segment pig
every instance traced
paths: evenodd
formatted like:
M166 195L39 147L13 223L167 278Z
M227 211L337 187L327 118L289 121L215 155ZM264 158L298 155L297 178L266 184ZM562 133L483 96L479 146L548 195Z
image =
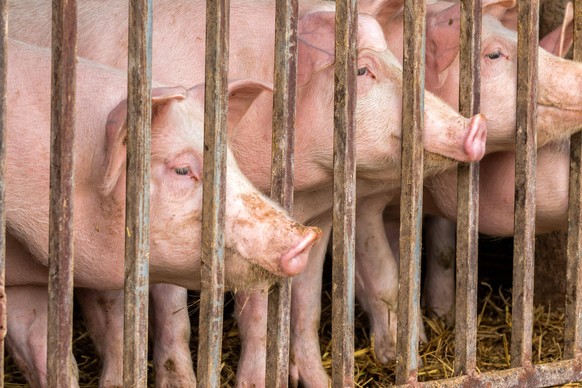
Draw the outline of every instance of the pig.
M320 226L323 231L322 244L329 234L331 213L333 106L334 21L333 4L328 2L306 1L301 4L298 32L297 122L296 126L294 215L300 223ZM402 68L388 49L379 24L369 16L359 15L358 42L357 132L356 137L358 186L356 194L360 199L380 191L391 197L399 185ZM204 21L204 3L200 1L156 1L154 6L153 77L168 83L194 83L203 81ZM307 269L294 280L291 345L294 356L291 361L291 379L311 386L327 384L327 376L322 366L317 334L321 275L324 249L317 245L310 256ZM232 79L249 78L264 82L272 82L274 14L275 3L271 1L248 1L236 0L231 2L230 56L229 75ZM427 93L425 97L425 151L461 161L479 160L484 152L485 121L479 114L469 120L460 116L442 102ZM79 55L122 69L126 64L127 10L122 4L82 1L79 5ZM257 188L266 192L270 189L270 163L272 94L265 90L255 100L235 130L229 135L234 154L242 170ZM266 295L255 294L249 299L241 293L237 310L242 342L241 357L237 371L238 384L264 386L266 319ZM50 27L50 9L44 2L37 0L10 2L10 15L14 36L33 43L48 45L46 36ZM450 160L427 157L425 174L429 174L455 164ZM254 129L258 122L264 130L259 137ZM95 318L100 312L93 312L89 318ZM191 20L201 20L193 25Z
M8 347L14 349L17 360L29 360L33 365L27 365L31 384L43 386L46 380L42 357L46 360L45 331L35 329L46 324L46 309L34 310L46 304L46 292L48 257L50 110L50 50L11 40L8 47L7 98L6 220L8 240L6 284L15 303L9 305ZM126 99L127 82L125 73L85 60L79 60L77 67L78 86L76 97L76 127L74 149L75 160L73 201L74 207L75 287L118 290L123 288L125 175ZM190 89L179 87L154 87L152 93L149 275L151 283L170 283L193 289L200 288L200 246L202 198L203 106L204 86L198 85ZM227 289L249 288L263 290L280 277L295 276L306 266L310 250L322 232L315 227L305 227L289 217L281 208L258 191L239 170L231 151L227 149L225 230L225 284ZM229 85L230 106L229 125L235 125L260 91L271 86L241 79ZM35 298L30 304L20 303L28 289ZM35 321L34 325L23 325L22 319Z
M503 235L513 230L513 185L501 188L498 182L507 182L514 167L507 153L495 152L512 146L515 134L516 33L505 26L515 26L515 1L483 1L483 26L481 58L481 110L488 118L487 154L481 163L480 231L486 233L488 229ZM387 362L395 357L396 300L398 279L398 224L390 221L398 216L393 205L384 211L384 223L378 211L382 212L382 205L367 209L362 206L358 208L356 234L356 296L369 315L376 359L381 362ZM556 149L556 143L580 129L582 114L580 96L569 85L579 83L582 78L582 66L547 53L564 54L572 42L571 9L567 14L562 26L541 39L538 101L539 105L537 123L540 158L545 159L543 153ZM452 106L458 106L458 83L459 5L442 1L433 2L427 6L427 42L426 87ZM428 310L451 321L453 317L453 301L454 267L451 254L454 250L455 225L444 220L431 218L426 223L439 229L427 232L428 264L426 284L433 291L424 295ZM389 45L398 57L402 46L402 1L368 1L360 0L360 10L373 14L382 24ZM456 215L456 171L447 171L427 179L426 186L429 192L425 201L425 213ZM484 192L499 191L491 200L490 207L484 207ZM502 217L490 209L499 209L499 198L508 206L502 211L511 217ZM445 279L434 271L449 274ZM488 170L491 177L484 177L484 169ZM364 244L373 238L375 245ZM377 269L386 267L386 274ZM556 204L545 205L554 208ZM502 229L498 222L504 222Z

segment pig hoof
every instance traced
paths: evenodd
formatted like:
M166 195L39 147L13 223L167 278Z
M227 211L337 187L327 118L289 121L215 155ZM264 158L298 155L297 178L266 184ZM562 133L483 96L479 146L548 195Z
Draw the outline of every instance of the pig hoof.
M377 336L372 332L371 339L371 350L373 358L379 363L383 364L387 364L396 359L395 350L395 344L391 344L392 341L380 341L376 339L384 337L382 336Z

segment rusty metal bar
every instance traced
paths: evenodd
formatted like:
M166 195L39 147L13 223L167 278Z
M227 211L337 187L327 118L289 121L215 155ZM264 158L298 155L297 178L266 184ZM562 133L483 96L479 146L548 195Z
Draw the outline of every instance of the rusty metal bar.
M220 374L223 324L225 243L224 236L224 216L226 167L227 81L229 46L228 47L230 0L218 0L206 2L206 48L205 81L204 151L203 192L201 278L198 366L198 378L200 387L220 387Z
M414 383L417 379L419 342L419 330L418 326L420 291L420 260L421 244L423 176L423 146L422 133L424 125L424 75L425 17L426 11L425 0L406 0L404 11L404 43L403 72L402 145L401 166L402 170L401 189L400 263L399 276L397 353L396 384Z
M296 99L297 47L297 24L298 0L278 0L276 4L275 55L273 117L271 190L271 197L279 203L291 214L293 209L293 159ZM269 294L267 332L267 357L266 386L281 387L287 387L289 377L289 352L291 279L287 278L279 281L271 290Z
M456 254L457 272L456 280L455 369L455 374L473 374L476 367L477 302L478 213L479 205L479 162L458 164L458 180L457 201L458 205ZM462 0L460 26L461 33L460 46L460 66L459 109L461 114L468 117L478 113L480 108L480 53L481 21L481 0Z
M75 121L75 105L77 30L77 9L76 0L53 1L52 13L51 134L50 200L49 221L49 286L47 361L47 379L49 387L60 387L69 386L74 379L72 353L73 268L74 259L73 222L73 211L74 161L73 152Z
M127 156L125 262L124 359L124 387L147 387L148 305L149 273L149 212L151 116L151 93L152 25L152 0L130 0L129 5L128 74Z
M354 151L355 129L356 87L357 33L358 20L356 0L343 1L336 0L335 33L336 37L335 50L334 139L333 219L332 315L332 387L352 387L354 383L354 319L355 239L355 158Z
M472 376L464 376L421 383L417 383L415 386L442 388L451 387L459 387L484 388L493 387L497 388L522 387L526 387L530 388L551 386L564 384L570 382L582 380L582 366L578 360L568 360L566 361L560 361L544 364L535 365L530 368L515 368L498 371L485 372L481 374ZM408 387L412 385L404 385L400 387Z
M537 76L538 66L537 62L538 38L539 0L518 1L518 30L517 87L517 124L516 143L514 241L513 292L511 359L511 367L531 367L532 338L533 280L534 273L533 269L535 241L535 208L536 158L536 134L535 125L537 106Z
M571 137L570 162L569 211L568 215L567 270L565 325L564 340L564 359L580 357L582 353L582 297L580 296L582 284L582 267L580 261L582 253L582 201L581 182L582 150L582 133L578 132ZM574 5L574 61L582 61L582 0L575 0Z
M6 334L7 326L6 303L5 278L5 267L6 239L5 228L6 224L5 197L6 147L6 135L7 131L6 120L6 85L7 63L7 36L8 32L7 23L8 19L7 10L7 0L0 0L0 387L4 387L4 341Z

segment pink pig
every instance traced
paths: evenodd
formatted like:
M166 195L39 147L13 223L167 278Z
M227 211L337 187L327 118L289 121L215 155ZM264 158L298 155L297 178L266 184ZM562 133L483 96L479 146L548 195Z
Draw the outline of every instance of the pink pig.
M567 176L547 174L549 170L567 171L567 156L562 147L552 142L568 138L571 133L580 129L582 114L580 94L571 85L582 82L582 65L556 57L541 48L539 52L538 137L539 154L538 159L538 232L556 227L556 217L562 217L567 200ZM392 206L384 211L384 223L378 213L384 209L383 204L358 208L356 278L356 296L369 314L376 356L382 363L394 358L396 318L395 314L398 277L398 224L391 221L399 211ZM515 134L516 32L505 27L516 24L515 1L483 1L483 24L481 66L481 110L488 118L487 153L507 148L513 144ZM432 1L427 7L427 44L426 87L452 106L458 106L458 86L459 4L442 1ZM480 231L497 235L511 234L513 230L513 182L514 157L512 152L497 153L486 156L481 162ZM425 298L429 310L452 321L454 273L453 260L455 226L442 219L428 219L425 226L439 229L427 230L427 252L429 256ZM374 14L381 21L390 46L397 54L402 46L402 2L385 0L360 0L360 10ZM456 172L450 170L426 180L426 188L434 196L425 198L425 213L442 212L451 218L456 216ZM572 41L572 14L568 12L562 26L542 39L539 45L553 53L565 53ZM549 192L542 191L545 186L549 189L553 185L566 195L556 202ZM363 243L370 240L375 241L374 245ZM541 197L548 200L540 204ZM385 272L377 270L385 267Z
M125 174L126 103L123 99L127 89L126 74L80 59L77 68L78 80L76 128L74 151L75 161L74 217L75 235L75 286L120 290L123 285ZM16 302L25 286L46 284L48 276L48 224L50 117L50 50L11 40L9 44L7 102L7 146L6 195L8 246L6 283ZM154 283L172 283L194 289L200 286L200 244L202 203L203 87L197 86L191 89L157 87L152 90L152 105L150 245L150 281ZM292 219L279 207L254 188L240 171L229 150L227 160L225 235L225 282L228 289L249 288L264 289L279 276L295 276L306 266L309 251L322 232L316 228L302 226ZM33 312L46 303L46 295L32 303L9 303L9 346L20 341L33 345L45 341L46 332L36 331L36 325L22 325L19 318L33 311L31 320L42 321L42 313ZM263 85L248 81L237 81L229 86L231 110L229 125L235 125ZM27 369L32 380L43 386L43 374L35 380L35 369Z
M301 222L322 227L324 239L329 235L331 208L333 108L334 19L333 4L327 2L307 1L300 8L296 142L295 151L295 193L294 216ZM360 15L358 29L359 67L356 141L357 155L356 165L359 181L357 195L362 198L380 191L391 197L398 190L399 180L402 70L387 46L378 23L368 16ZM160 0L154 4L153 78L169 83L202 83L204 70L204 1ZM294 356L291 362L292 379L313 386L327 384L327 376L322 366L317 338L317 323L320 307L319 292L325 244L320 244L313 250L305 273L294 280L291 346ZM266 82L272 82L274 14L274 1L231 1L230 78L251 78ZM79 55L120 68L126 67L127 7L117 2L81 1L79 5ZM482 115L466 120L427 92L425 102L425 149L463 162L480 159L484 152L485 125ZM237 127L229 133L230 143L241 169L258 188L266 192L270 189L270 163L272 94L265 89L257 98ZM238 311L242 346L241 359L237 371L239 384L264 385L266 320L265 295L254 295L250 301L240 303ZM11 1L10 14L13 36L33 43L49 45L50 8L45 2L38 0ZM452 161L427 157L426 174L455 165ZM163 347L156 365L163 365L176 348L185 350L186 346L171 346L166 342L153 347ZM173 329L184 333L189 322L184 308L175 316ZM113 319L111 311L95 310L86 318L105 321ZM84 292L84 299L94 306L101 293ZM120 364L122 355L109 353L103 356L117 359L105 365ZM104 369L101 380L114 381L114 374ZM158 380L168 372L161 368L156 373ZM97 339L106 342L115 335ZM193 374L183 379L191 382ZM191 365L180 370L192 369Z

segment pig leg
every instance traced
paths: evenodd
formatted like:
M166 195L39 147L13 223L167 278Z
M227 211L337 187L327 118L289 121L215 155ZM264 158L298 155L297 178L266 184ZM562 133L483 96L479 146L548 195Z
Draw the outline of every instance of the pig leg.
M295 387L300 379L305 386L322 387L327 387L329 379L321 363L321 357L318 334L319 322L322 268L331 228L329 222L326 226L318 225L323 231L321 240L310 252L307 267L302 273L293 279L291 313L290 344L290 372L292 383ZM237 370L237 386L244 387L248 386L265 387L266 351L267 297L265 293L249 293L237 292L236 297L236 315L241 343L241 353Z
M20 287L6 287L7 301L7 326L6 347L27 380L31 387L47 387L47 338L48 316L48 291L47 286L20 286ZM68 386L73 387L78 387L78 371L76 363L72 356L73 364L73 376Z
M386 363L396 358L397 319L399 266L399 221L394 219L383 219L383 210L387 202L385 197L380 195L367 198L358 203L356 218L356 296L363 309L367 313L370 322L373 354L377 361ZM426 337L422 317L418 316L419 340L426 341Z
M195 378L189 349L190 325L187 307L187 291L179 287L162 284L150 286L151 308L153 335L154 362L156 374L156 386L195 386ZM76 289L77 299L83 310L87 327L103 363L103 368L100 379L100 387L123 386L123 342L124 296L122 290L104 291L85 289Z
M426 217L424 221L425 223L425 231L427 264L424 288L424 302L429 316L434 317L444 318L447 325L454 325L454 317L455 279L455 257L456 223L440 217Z
M323 232L322 239L310 252L308 267L303 272L293 279L291 313L290 340L290 371L291 385L295 387L301 382L304 387L330 387L330 380L322 365L318 331L320 326L321 306L321 294L323 266L331 231L331 219L325 225L319 225Z
M77 300L82 309L86 327L92 339L103 365L99 382L99 387L123 387L123 338L124 316L124 295L122 290L102 291L98 290L77 288L75 292Z
M385 232L382 213L387 201L383 196L376 196L372 198L367 198L358 203L356 211L356 241L355 290L357 299L363 310L367 313L370 324L373 355L378 362L385 363L395 359L396 333L396 316L398 297L398 278L399 266L397 258L397 252L393 254ZM396 239L398 239L399 224L397 220L390 224L396 232ZM398 244L394 248L398 249Z
M196 387L196 380L189 345L191 330L187 302L187 289L167 284L155 284L150 286L151 316L151 323L153 331L153 356L156 375L156 387Z

